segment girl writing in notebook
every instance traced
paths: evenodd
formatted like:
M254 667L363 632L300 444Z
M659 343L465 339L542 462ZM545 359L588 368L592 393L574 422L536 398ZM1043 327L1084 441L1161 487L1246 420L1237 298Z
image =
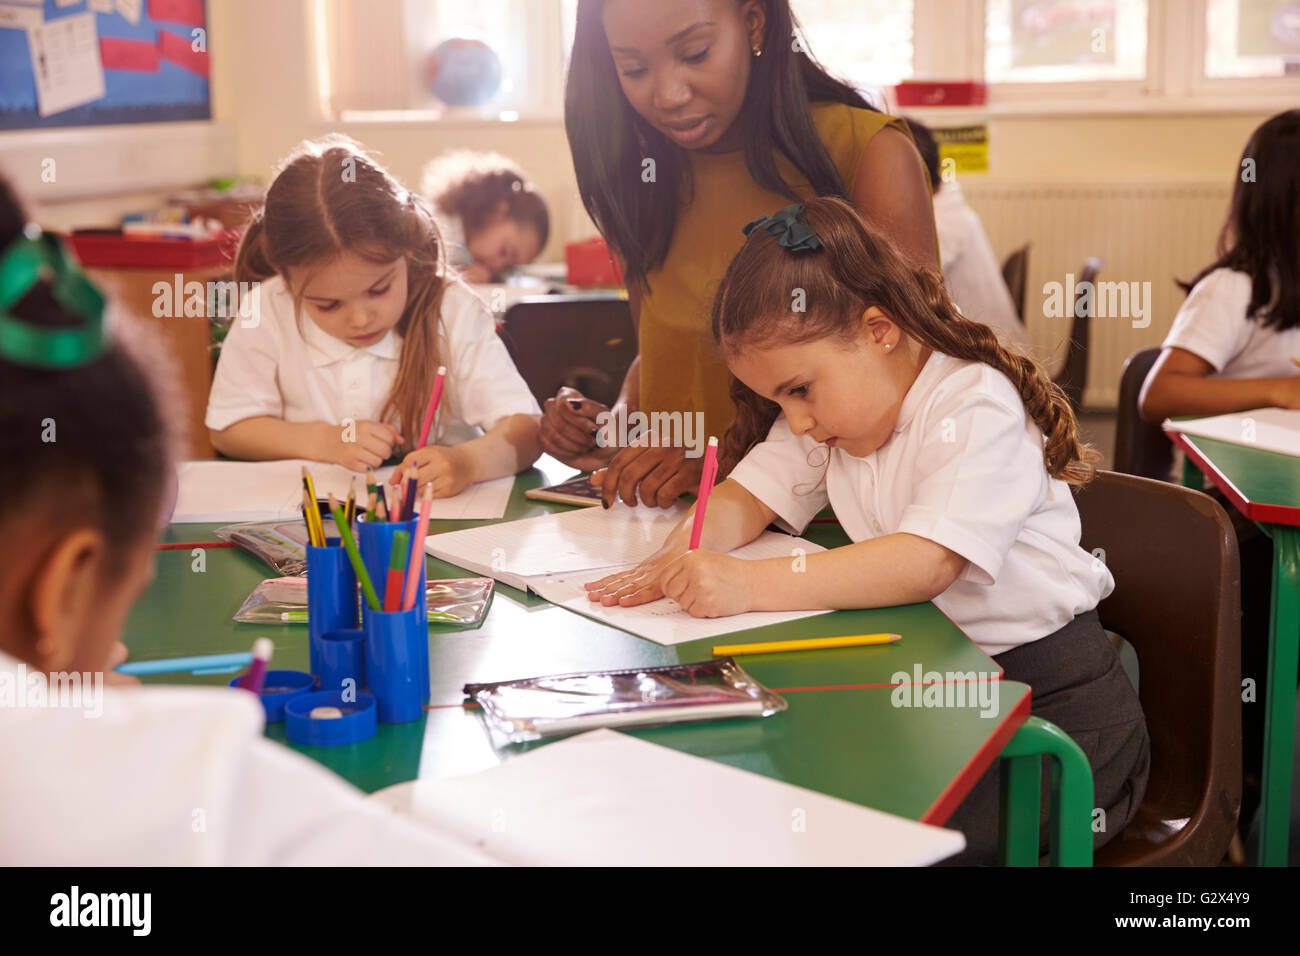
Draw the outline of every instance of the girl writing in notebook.
M638 568L588 584L590 598L607 605L637 605L667 595L695 616L723 616L747 611L875 607L932 601L1000 664L1006 678L1033 686L1033 712L1076 736L1093 766L1098 806L1106 810L1107 825L1097 844L1108 840L1137 812L1148 772L1148 736L1138 701L1094 609L1114 585L1106 567L1080 548L1080 519L1068 486L1090 480L1096 453L1080 444L1067 399L1033 360L1002 347L991 328L963 318L948 298L936 270L915 268L841 200L824 197L756 221L723 278L712 309L712 333L738 382L736 419L724 438L721 461L738 463L709 499L700 550L688 551L691 515L671 533L660 551ZM803 558L745 561L726 553L753 540L774 520L800 530L828 503L854 543ZM969 861L992 860L996 837L996 768L952 818L968 835Z
M707 317L712 293L740 243L743 224L799 197L841 196L885 231L911 262L938 267L938 252L928 179L905 123L874 110L853 87L831 76L808 51L786 0L580 0L566 91L566 127L583 204L623 266L640 347L612 413L645 412L701 416L700 434L722 434L736 413L729 394L730 375L713 346ZM581 469L609 467L596 476L607 506L616 499L664 508L699 485L701 458L667 442L618 448L612 438L618 428L600 428L612 410L567 388L546 402L542 441L547 452Z
M152 578L157 535L174 501L174 430L165 410L179 406L175 390L166 388L167 363L152 339L120 316L110 325L103 300L54 240L28 225L6 184L0 181L0 354L0 540L0 685L23 690L28 706L0 706L0 862L11 865L352 865L486 862L482 855L447 835L399 819L320 765L263 736L264 711L253 694L221 687L106 687L127 650L119 640L129 609Z
M235 265L238 280L261 282L253 319L235 321L224 344L211 391L206 420L214 447L230 457L249 459L302 458L341 464L355 471L378 466L399 451L406 455L393 481L400 481L415 469L420 482L432 481L437 497L453 496L472 483L517 473L538 458L539 407L511 361L482 302L447 270L443 243L428 207L343 136L302 143L286 160L268 190L265 205L243 235ZM446 366L445 390L429 446L415 448L438 366Z

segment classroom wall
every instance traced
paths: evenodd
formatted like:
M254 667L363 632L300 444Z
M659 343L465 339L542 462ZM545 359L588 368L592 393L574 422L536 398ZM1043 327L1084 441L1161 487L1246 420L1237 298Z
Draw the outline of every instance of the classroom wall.
M397 175L415 186L424 161L446 148L470 147L502 151L524 164L552 204L556 231L545 258L558 258L564 241L595 233L578 200L569 151L561 121L510 124L320 123L314 121L310 0L222 0L210 8L214 115L236 129L239 173L266 176L275 161L298 141L337 128L378 151ZM1109 116L1045 116L1001 117L991 120L991 178L1025 181L1223 180L1232 177L1240 150L1249 132L1266 118L1266 114L1146 115Z

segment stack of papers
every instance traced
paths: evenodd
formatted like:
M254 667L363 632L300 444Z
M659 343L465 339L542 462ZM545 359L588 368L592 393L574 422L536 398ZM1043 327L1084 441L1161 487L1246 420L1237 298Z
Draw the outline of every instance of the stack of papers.
M485 771L462 777L404 783L378 792L371 798L418 821L454 834L503 862L519 865L637 866L917 866L934 864L963 850L966 840L961 833L905 819L699 757L692 756L604 728L538 748Z
M350 485L355 479L358 497L364 505L365 476L342 467L304 460L290 459L264 462L201 461L184 462L179 468L179 492L172 519L176 523L235 522L291 519L301 515L302 491L301 470L308 466L318 498L332 494L341 502L346 499ZM433 500L431 518L441 520L495 519L503 517L513 486L513 476L471 485L457 496ZM386 481L394 469L390 467L375 470L379 481Z
M1277 408L1263 408L1240 412L1182 421L1166 419L1162 426L1165 430L1258 448L1287 455L1300 457L1300 411Z
M668 597L636 607L606 607L588 600L584 583L636 565L654 554L688 509L683 504L667 511L619 504L607 509L584 509L439 535L426 541L426 551L437 558L540 596L563 607L665 645L670 645L822 614L825 610L753 612L713 619L694 618ZM741 559L787 558L793 561L824 548L804 539L769 531L730 554Z

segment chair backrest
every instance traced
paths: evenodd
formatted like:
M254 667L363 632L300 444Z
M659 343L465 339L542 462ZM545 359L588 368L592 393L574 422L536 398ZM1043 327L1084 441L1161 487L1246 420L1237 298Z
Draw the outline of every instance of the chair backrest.
M1086 290L1091 287L1104 263L1100 258L1091 257L1086 260L1078 281L1070 337L1063 366L1054 378L1055 383L1063 389L1076 415L1082 408L1083 396L1086 386L1091 317L1096 307L1095 288L1090 298L1091 308L1084 308Z
M1138 411L1138 401L1143 384L1161 351L1157 346L1133 352L1125 362L1120 381L1114 461L1114 471L1165 481L1171 480L1173 464L1172 444L1159 425L1143 421Z
M1220 862L1234 831L1241 798L1240 575L1234 531L1222 507L1211 497L1173 484L1105 471L1075 495L1082 523L1081 545L1104 561L1115 579L1115 590L1098 606L1102 625L1133 644L1138 658L1140 699L1151 737L1151 768L1147 792L1136 818L1098 854L1098 862L1118 864L1211 865Z
M518 370L540 404L553 397L561 386L575 387L587 397L611 406L616 400L627 371L638 350L637 334L626 299L605 295L554 295L525 297L508 309L499 332Z
M1002 268L1003 277L1015 307L1017 316L1023 325L1025 321L1025 303L1027 276L1027 265L1030 246L1028 244L1009 255Z

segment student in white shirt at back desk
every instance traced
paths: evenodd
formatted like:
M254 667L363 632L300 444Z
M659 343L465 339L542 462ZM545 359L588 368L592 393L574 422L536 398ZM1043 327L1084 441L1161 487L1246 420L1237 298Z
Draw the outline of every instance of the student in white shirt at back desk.
M992 248L977 213L965 202L959 183L942 181L937 145L929 129L919 122L909 119L908 124L930 175L943 278L951 298L966 317L992 327L1003 342L1027 349L1029 342L1026 328L1020 320Z

